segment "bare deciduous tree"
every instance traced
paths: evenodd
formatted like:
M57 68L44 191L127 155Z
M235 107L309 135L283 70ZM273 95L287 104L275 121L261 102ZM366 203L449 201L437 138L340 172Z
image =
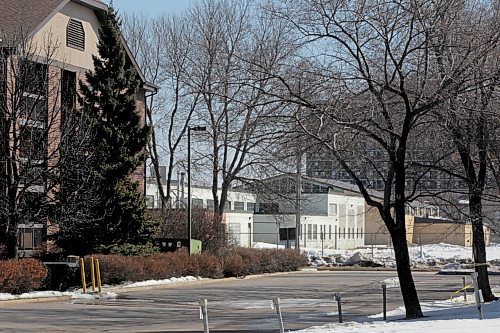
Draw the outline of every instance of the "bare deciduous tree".
M58 222L54 215L55 207L59 204L57 192L61 189L62 164L70 150L78 149L78 146L64 145L68 138L73 137L79 121L69 121L75 117L73 112L76 98L76 77L70 75L56 61L59 45L57 41L52 40L50 34L44 37L43 46L20 33L5 41L0 50L0 62L2 69L0 73L0 113L1 125L0 129L1 149L0 211L1 219L0 242L5 244L7 257L18 257L18 246L31 250L43 240L47 241L46 234L48 226ZM74 213L74 207L67 206L65 218ZM72 203L82 203L81 195ZM73 188L74 193L83 194L77 188ZM79 184L84 187L85 180ZM74 159L72 163L80 163Z
M451 33L446 25L461 26L457 15L449 23L445 14L456 6L456 1L391 1L387 2L323 0L317 1L286 2L273 8L275 15L293 25L303 39L305 49L300 62L307 64L302 72L276 78L288 91L286 98L304 107L307 112L297 113L296 117L304 131L330 152L344 171L358 187L368 205L375 207L384 221L393 242L407 319L421 317L422 314L411 272L406 237L405 205L415 199L419 175L415 176L408 158L411 149L419 144L415 133L425 133L425 125L430 119L429 113L467 85L473 65L478 58L439 38L442 33ZM372 171L383 181L383 200L379 201L372 196L369 185L363 180L370 178L360 167L368 163ZM443 76L438 70L440 57L436 50L447 47L455 56L454 67ZM304 78L309 85L300 92L297 88ZM410 173L414 184L408 183ZM299 67L295 64L293 73Z
M193 89L201 93L202 100L196 112L196 120L208 128L209 143L199 150L209 149L210 153L206 155L211 165L211 182L215 215L219 221L222 219L228 192L235 182L244 181L251 176L253 172L261 166L269 163L274 144L284 135L284 126L276 121L278 115L284 112L286 103L264 92L271 92L273 88L270 81L272 76L279 72L289 55L295 51L287 33L286 26L266 15L255 2L205 1L192 9L190 17L196 36L194 46L197 51L191 61L194 68L191 83Z
M451 2L449 10L441 15L439 30L434 34L435 38L433 48L437 63L437 68L442 78L450 77L464 83L450 95L440 113L436 114L446 132L454 144L458 158L463 169L460 176L467 185L468 205L468 217L472 226L473 234L472 245L475 269L478 273L478 283L486 302L495 299L490 287L487 270L482 201L488 184L488 162L495 174L493 137L500 125L498 111L491 109L500 80L499 60L500 42L500 30L498 9L494 1L471 1L463 2ZM466 65L460 64L467 61Z
M147 113L148 121L152 126L151 140L148 147L149 155L154 171L162 208L172 207L171 184L175 167L179 165L180 152L192 115L200 100L200 92L192 90L188 83L191 75L190 58L197 52L193 45L193 31L185 16L162 16L149 21L144 17L132 15L124 18L124 33L134 55L144 70L145 75L149 81L160 86L161 88L158 96L150 96ZM160 179L160 164L166 159L167 172L166 179ZM162 189L165 183L166 190Z

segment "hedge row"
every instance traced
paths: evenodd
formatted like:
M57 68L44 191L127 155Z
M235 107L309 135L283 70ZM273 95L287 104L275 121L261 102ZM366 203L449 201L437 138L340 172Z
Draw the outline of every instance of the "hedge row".
M25 259L13 260L4 260L0 261L0 292L6 293L19 294L36 290L42 287L44 279L47 277L47 268L38 260L30 258Z
M224 273L225 277L278 272L284 272L295 271L303 267L307 266L307 259L305 255L291 249L284 250L270 249L261 249L237 248L234 253L227 256L223 262Z
M195 276L200 276L212 278L219 278L223 276L223 272L221 264L217 257L209 254L203 254L194 256L190 256L185 252L177 252L173 253L164 253L141 257L142 256L104 255L94 255L99 258L103 284L118 284L127 281L135 282L152 279L157 280L165 279L190 275Z
M272 250L239 248L220 257L205 253L200 255L190 256L185 252L165 253L142 257L114 255L98 256L101 264L103 283L110 284L118 284L125 281L133 282L151 279L157 280L190 275L211 278L216 278L248 275L253 274L294 271L307 265L307 258L293 250Z
M186 252L164 253L145 256L105 255L95 255L99 260L103 284L113 285L128 281L134 282L152 279L159 280L190 275L211 278L242 276L253 274L292 271L296 270L307 265L306 257L293 250L274 250L238 248L219 256L206 253L199 255L189 256ZM71 270L71 276L59 277L48 275L48 269L37 259L20 259L0 261L0 292L17 294L43 288L54 288L50 284L56 284L60 287L68 283L58 280L79 281L79 270L75 269ZM51 267L53 275L60 275L63 273ZM89 261L87 257L86 264L88 273Z

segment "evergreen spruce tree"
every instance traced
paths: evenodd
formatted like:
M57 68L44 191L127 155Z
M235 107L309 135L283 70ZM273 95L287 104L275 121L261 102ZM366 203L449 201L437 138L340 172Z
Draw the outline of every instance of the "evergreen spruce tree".
M110 6L100 30L98 48L99 56L93 56L94 70L86 73L86 83L80 83L84 111L88 112L94 127L92 158L92 174L95 193L100 200L93 206L94 223L90 223L82 229L92 228L82 233L89 236L78 240L86 243L80 246L88 251L112 252L124 248L128 249L147 244L155 229L155 222L148 216L143 195L139 192L138 184L132 181L130 177L134 171L144 163L146 156L145 149L149 135L149 128L141 123L141 118L136 109L136 95L140 82L137 72L127 57L122 43L118 20L114 9Z

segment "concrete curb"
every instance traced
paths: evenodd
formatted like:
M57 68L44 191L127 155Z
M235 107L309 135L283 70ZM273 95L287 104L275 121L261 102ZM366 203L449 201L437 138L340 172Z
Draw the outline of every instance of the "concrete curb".
M39 303L56 302L69 301L71 300L71 296L67 295L62 295L64 296L54 296L44 297L28 298L24 298L8 300L4 300L0 301L0 307L6 307L12 305L31 303Z
M346 266L337 266L333 267L323 267L317 268L318 272L325 271L393 271L397 271L397 269L396 268L386 267L366 267ZM414 272L434 272L438 273L440 269L438 268L412 268L411 271Z
M454 271L439 271L438 274L441 275L465 275L469 276L470 274L474 272L475 271L469 270L458 270ZM488 275L500 275L500 272L498 271L488 271Z

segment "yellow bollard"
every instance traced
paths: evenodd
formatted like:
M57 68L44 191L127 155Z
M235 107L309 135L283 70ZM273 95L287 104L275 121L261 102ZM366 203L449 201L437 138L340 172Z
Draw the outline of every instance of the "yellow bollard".
M99 261L96 257L95 261L96 269L97 278L98 290L100 294L102 291L101 279L100 268Z
M94 257L92 257L90 258L91 272L91 276L92 288L92 292L94 292L96 291L95 284L95 274L94 261Z
M80 260L81 274L82 288L84 295L87 292L86 287L85 275L84 260L82 257Z

